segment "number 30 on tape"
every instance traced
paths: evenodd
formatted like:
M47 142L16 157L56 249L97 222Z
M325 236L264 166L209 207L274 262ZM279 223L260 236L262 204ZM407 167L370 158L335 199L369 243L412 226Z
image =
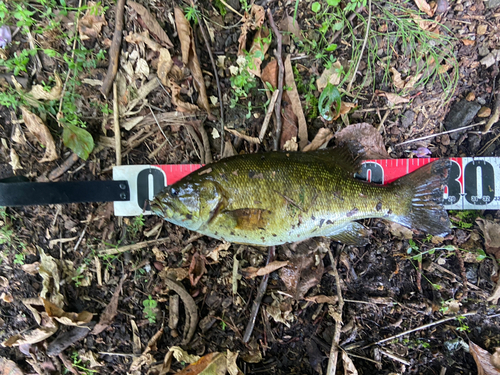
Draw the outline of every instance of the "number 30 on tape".
M446 209L460 210L481 209L500 209L500 183L496 175L500 172L500 158L495 157L467 158L450 158L451 162L447 184L444 193L444 204ZM174 165L143 165L121 166L113 167L113 180L129 180L130 194L130 201L124 202L114 202L115 216L134 216L142 214L150 214L148 202L166 186L174 183L190 173L200 168L201 164L176 164ZM387 184L437 159L428 158L422 159L390 159L365 161L357 177L377 184Z

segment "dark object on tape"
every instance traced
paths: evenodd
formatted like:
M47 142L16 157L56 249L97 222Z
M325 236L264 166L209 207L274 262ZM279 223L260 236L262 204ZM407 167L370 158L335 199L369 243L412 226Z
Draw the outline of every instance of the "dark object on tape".
M122 201L128 201L130 198L130 191L128 181L81 181L40 183L36 182L27 182L26 177L15 176L6 179L0 180L0 206L23 206L74 203L99 202Z

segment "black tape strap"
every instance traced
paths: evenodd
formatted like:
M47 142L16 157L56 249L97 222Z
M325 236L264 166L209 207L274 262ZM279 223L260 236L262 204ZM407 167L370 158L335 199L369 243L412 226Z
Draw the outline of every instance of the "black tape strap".
M0 206L23 206L74 203L97 202L124 201L130 200L130 192L128 181L88 181L54 182L43 183L31 182L17 182L18 180L7 179L5 180L0 180Z

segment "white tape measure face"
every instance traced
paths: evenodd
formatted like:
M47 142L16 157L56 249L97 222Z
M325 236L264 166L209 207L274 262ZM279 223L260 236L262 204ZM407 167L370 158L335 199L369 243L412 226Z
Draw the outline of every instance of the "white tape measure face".
M494 157L468 158L450 158L452 163L449 172L448 182L444 192L444 207L451 210L500 209L500 177L500 158ZM136 216L141 214L150 215L148 202L166 186L174 183L190 173L200 168L201 164L176 164L174 165L143 165L121 166L113 167L113 180L129 180L130 194L130 201L123 202L115 201L114 206L115 216ZM357 177L377 184L387 184L396 180L437 159L423 158L417 159L394 159L370 160L363 162L361 172Z

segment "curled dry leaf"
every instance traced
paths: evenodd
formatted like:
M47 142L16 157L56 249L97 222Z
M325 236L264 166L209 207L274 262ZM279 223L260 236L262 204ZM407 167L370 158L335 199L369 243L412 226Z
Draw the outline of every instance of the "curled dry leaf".
M330 83L335 86L339 85L341 78L342 66L338 60L328 69L325 69L321 75L316 82L317 86L319 92L322 92L325 87Z
M181 87L175 83L171 78L170 81L170 85L169 85L172 91L172 103L176 106L178 111L186 113L195 113L199 111L199 107L197 105L189 103L184 102L180 96L181 91Z
M225 353L214 352L206 355L194 363L191 364L176 374L179 375L207 375L211 374L218 375L222 375L227 373L227 359Z
M56 160L58 157L55 144L52 136L49 130L39 117L32 113L27 108L23 106L21 109L24 121L28 129L38 140L41 144L45 146L45 152L44 156L40 161L41 163Z
M478 375L500 375L500 370L496 368L491 362L491 354L474 343L469 340L469 348L472 355L476 363L478 371Z
M332 296L318 295L316 296L306 297L305 300L308 301L316 303L321 303L336 304L338 301L338 296Z
M169 82L168 79L168 74L172 68L173 64L173 61L169 52L167 48L161 48L158 63L157 73L158 77L164 86L167 86Z
M124 280L127 277L123 276L120 281L116 288L112 297L109 303L106 307L103 313L101 314L99 322L92 331L92 334L97 335L106 329L113 321L117 313L118 301Z
M423 30L432 32L428 34L428 35L433 38L438 38L439 36L439 32L437 29L439 25L439 23L431 20L426 20L422 19L419 15L413 13L409 15L413 18L414 22Z
M202 256L197 252L195 254L194 252L192 259L189 269L189 278L192 286L196 286L196 285L201 278L206 272L205 262L206 262L205 258Z
M388 224L391 234L394 236L401 239L411 239L413 238L413 234L412 230L397 223L391 222Z
M399 95L394 93L390 93L378 90L376 90L376 94L380 96L384 96L388 101L388 104L391 106L409 102L409 99L403 97Z
M11 148L10 151L10 159L11 159L9 163L11 166L14 173L15 175L17 170L23 169L18 155L14 148Z
M299 23L291 16L289 15L282 19L279 25L279 29L284 33L282 37L282 43L286 45L290 44L290 34L294 35L294 36L300 40L303 40Z
M350 103L341 101L340 108L338 114L335 110L333 117L333 121L337 120L339 117L350 112L350 110L356 107L357 105L354 103Z
M41 326L24 332L20 334L12 336L2 343L2 346L6 347L19 346L25 344L32 344L40 342L45 340L49 337L53 335L58 329L58 324L44 312L41 315Z
M481 218L477 218L476 221L482 231L484 235L485 243L485 251L489 254L493 255L498 260L500 260L500 224L496 223L492 221Z
M265 267L260 268L254 267L248 267L241 270L244 276L250 278L254 278L258 276L263 276L271 273L289 264L289 262L287 261L273 261L265 266Z
M346 144L354 155L362 154L361 159L389 159L390 157L385 148L385 145L382 137L378 131L371 124L365 123L359 123L348 126L339 132L335 134L335 136L339 144Z
M198 361L201 357L197 355L192 355L185 351L185 350L178 346L172 346L169 350L173 355L176 360L180 362L184 362L190 364Z
M238 42L239 42L238 55L244 55L245 49L246 51L247 39L249 32L259 29L263 25L265 18L265 11L263 7L255 4L253 4L249 15L247 12L242 19L241 33Z
M40 297L47 299L58 307L62 307L64 304L64 299L63 295L59 292L60 288L60 272L58 264L56 260L52 256L45 254L43 250L39 247L40 259L39 273L43 280L42 285L42 290L40 293Z
M333 136L334 136L332 130L331 130L327 128L321 128L316 135L311 143L306 146L302 151L306 152L311 151L317 150L318 149L324 144L330 141Z
M417 6L419 9L420 10L426 13L429 17L433 17L436 8L431 8L431 6L425 1L427 0L415 0L415 2Z
M55 82L55 86L50 89L50 91L46 91L43 85L34 85L29 93L35 100L59 100L61 97L63 84L61 79L55 71L54 76Z
M139 45L142 43L146 45L151 49L156 52L160 51L162 48L160 44L153 40L149 38L148 33L146 30L145 32L138 34L140 33L131 33L126 36L125 39L128 43L131 43Z
M294 74L292 68L290 54L288 54L285 60L284 67L285 72L284 75L285 83L289 90L287 90L287 94L290 99L293 112L297 118L298 123L298 127L299 149L302 150L307 146L308 140L307 124L303 109L298 92L295 82Z
M96 39L99 35L103 26L107 25L104 15L104 11L101 5L97 6L95 2L90 1L86 4L88 8L85 14L80 20L78 27L80 38L83 41L91 39Z
M198 103L199 107L205 110L210 120L215 120L215 117L211 113L204 80L199 60L196 51L193 31L183 12L179 7L174 7L175 20L177 29L180 42L181 42L182 60L191 71L195 88L199 92Z
M159 24L154 16L152 16L150 12L142 5L132 1L127 1L127 5L134 9L141 18L143 22L146 27L152 34L156 35L161 42L168 48L173 48L173 45L168 36Z
M344 368L344 375L358 375L358 372L353 362L348 355L343 349L342 352L342 360Z
M414 76L410 76L405 80L404 81L401 77L401 73L399 73L393 66L390 70L393 75L393 83L397 89L411 89L418 81L422 76L422 72Z
M238 56L245 56L247 49L246 47L247 43L247 38L250 31L256 30L252 42L250 49L248 52L251 57L252 55L252 62L251 66L247 66L247 70L251 73L259 77L261 76L261 71L260 67L270 44L264 40L269 36L270 32L263 24L265 17L265 12L262 6L253 4L249 15L247 12L242 19L243 24L241 28L241 34L239 39Z
M44 304L45 310L49 317L56 319L60 323L69 326L80 326L84 324L88 323L92 320L93 314L89 312L85 311L78 313L65 312L65 311L49 301L43 298L42 299Z

